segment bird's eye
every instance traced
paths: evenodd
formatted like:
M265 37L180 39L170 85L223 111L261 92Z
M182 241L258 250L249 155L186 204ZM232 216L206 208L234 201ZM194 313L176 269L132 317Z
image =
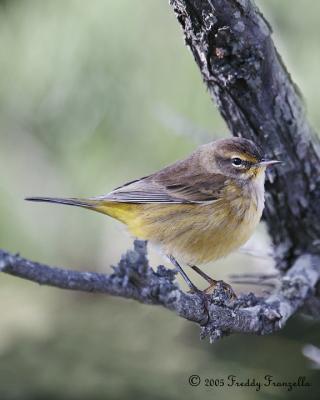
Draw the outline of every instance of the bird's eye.
M236 157L232 158L232 165L236 167L242 166L243 163L241 159Z

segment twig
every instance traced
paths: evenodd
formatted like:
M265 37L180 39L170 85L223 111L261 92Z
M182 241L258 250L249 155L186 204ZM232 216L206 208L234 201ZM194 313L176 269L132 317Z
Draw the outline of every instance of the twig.
M254 248L250 247L244 246L238 249L239 254L240 253L252 256L253 257L262 259L267 260L273 259L274 254L273 253L271 249L267 249L267 251L263 251L263 252L259 249Z
M312 360L312 368L316 369L320 369L320 348L310 344L308 344L304 346L302 350L304 356L308 358L311 362Z
M241 274L232 274L228 276L233 284L252 285L264 286L275 289L277 285L276 282L271 282L268 280L276 280L274 279L279 278L280 274L279 273L269 274L248 273L245 273Z

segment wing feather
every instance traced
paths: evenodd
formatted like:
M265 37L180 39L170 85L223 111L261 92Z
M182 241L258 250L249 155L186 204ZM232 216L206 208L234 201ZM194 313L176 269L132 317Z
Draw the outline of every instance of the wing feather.
M188 158L171 165L151 175L129 182L122 186L117 188L105 196L95 197L94 200L104 200L117 202L136 203L168 203L172 204L187 203L207 203L212 202L220 198L223 189L226 183L226 177L221 174L208 172L202 165L196 153L195 153Z

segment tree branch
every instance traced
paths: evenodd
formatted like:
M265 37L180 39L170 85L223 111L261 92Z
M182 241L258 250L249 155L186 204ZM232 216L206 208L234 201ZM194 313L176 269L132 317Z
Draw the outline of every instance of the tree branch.
M282 279L280 289L267 298L257 297L252 293L240 296L236 301L227 297L225 290L221 287L209 295L192 294L181 291L175 281L175 272L162 266L155 271L148 264L146 242L135 240L134 245L134 250L130 250L123 256L111 275L88 272L82 272L53 267L31 261L4 251L0 251L0 271L12 275L38 283L64 289L75 290L119 296L136 300L146 304L161 305L170 310L174 311L180 316L191 321L195 322L201 326L201 337L209 337L213 341L231 333L239 332L244 333L268 334L280 329L314 291L314 286L320 277L320 259L315 256L305 255L300 257L292 268Z
M191 50L210 94L217 104L220 111L232 133L236 136L242 136L252 140L266 150L267 156L284 160L286 165L268 173L266 204L264 215L273 242L278 268L283 269L289 268L298 256L307 252L320 254L320 152L319 139L315 136L306 119L303 105L297 88L293 83L273 43L271 36L271 28L255 5L252 0L169 0L184 31L186 43Z
M268 174L266 209L264 215L273 241L278 269L285 271L281 279L280 288L267 298L258 297L253 294L242 295L236 300L229 299L221 286L211 295L190 294L182 292L174 280L176 273L159 265L156 272L150 268L146 255L146 243L139 241L135 242L134 250L127 252L111 275L66 270L35 263L4 251L0 251L0 268L3 272L39 283L66 289L102 293L134 299L146 304L157 304L174 311L179 315L200 325L202 337L209 336L211 341L233 332L267 334L282 328L288 318L302 307L315 315L320 315L320 302L316 292L316 286L320 279L320 161L319 141L313 133L305 117L300 97L275 48L271 38L271 28L251 0L170 0L185 35L186 41L194 56L210 94L217 102L220 111L233 134L250 138L263 147L269 156L283 159L286 163L285 167Z

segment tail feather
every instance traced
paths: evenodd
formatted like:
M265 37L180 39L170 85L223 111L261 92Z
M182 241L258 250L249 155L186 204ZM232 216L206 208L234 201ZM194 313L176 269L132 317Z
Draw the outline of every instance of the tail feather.
M28 197L24 199L28 201L41 202L45 202L61 204L89 208L94 208L96 207L98 202L96 200L88 199L68 198L64 198L44 197Z
M98 212L109 216L118 220L126 224L130 224L135 218L138 214L139 205L133 204L128 204L121 202L120 203L112 201L109 201L101 197L99 198L87 198L83 199L75 198L66 198L44 197L26 197L25 200L37 202L44 202L61 204L66 205L76 206L84 208Z

